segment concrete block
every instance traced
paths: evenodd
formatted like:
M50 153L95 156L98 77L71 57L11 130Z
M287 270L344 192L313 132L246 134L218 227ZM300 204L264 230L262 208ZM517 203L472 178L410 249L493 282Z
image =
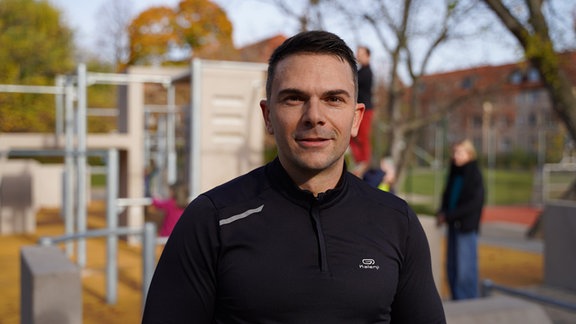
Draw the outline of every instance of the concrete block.
M0 234L27 233L34 233L36 224L35 219L35 212L33 196L33 180L31 172L21 172L19 173L5 174L1 176L0 181Z
M545 206L542 218L542 224L544 240L544 284L550 286L576 291L576 282L574 274L576 274L576 253L573 252L576 245L576 203L568 201L550 201Z
M493 296L493 297L455 301L444 302L444 308L447 320L447 324L483 324L487 323L494 324L507 324L511 323L534 324L551 324L553 323L544 310L540 305L516 298L505 296Z
M80 269L69 260L59 248L52 246L46 247L38 246L21 247L21 324L82 324L82 289Z

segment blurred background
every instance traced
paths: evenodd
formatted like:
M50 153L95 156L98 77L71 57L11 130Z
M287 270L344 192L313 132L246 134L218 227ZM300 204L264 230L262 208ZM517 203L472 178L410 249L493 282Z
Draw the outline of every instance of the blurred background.
M399 1L373 0L101 0L85 2L69 0L0 0L0 181L0 209L3 219L13 217L14 201L36 187L23 204L34 205L35 225L14 225L5 220L0 227L0 239L16 239L0 265L4 269L13 265L20 245L35 242L40 236L67 234L110 225L105 218L111 199L124 199L118 225L140 226L146 221L157 222L158 214L149 204L150 195L166 196L168 186L178 180L189 183L192 195L227 179L221 178L194 182L208 173L214 160L196 161L193 152L208 156L214 152L194 149L194 131L211 123L193 117L200 106L219 112L214 123L225 129L213 131L211 146L232 147L236 160L225 178L270 160L275 156L273 143L250 112L258 110L257 101L264 96L261 86L269 54L284 40L299 31L321 29L339 34L355 51L358 46L370 47L375 78L374 97L375 114L371 136L374 167L384 158L392 161L396 174L395 192L407 200L420 215L433 215L438 207L447 172L452 142L469 137L478 151L487 189L487 211L500 211L485 216L521 223L519 238L543 238L540 217L549 202L576 200L576 0L515 1L493 0L411 0ZM16 178L31 166L8 167L10 162L31 160L44 167L59 166L55 182ZM88 154L86 150L115 148L120 150L118 195L109 198L109 155L102 153ZM195 102L199 97L212 98L194 86L212 77L210 69L223 67L232 72L215 83L219 91L208 104ZM515 285L545 281L541 244L525 264L537 264L536 277ZM18 286L2 311L16 324L18 311ZM74 166L75 183L59 173ZM59 193L53 201L42 200L48 191ZM66 251L83 266L82 254ZM257 71L247 79L235 79L235 75ZM247 113L230 113L231 107L242 107ZM484 256L491 258L504 252L498 250ZM61 227L45 229L46 223ZM87 222L78 216L87 212ZM91 143L105 137L108 142ZM139 249L127 243L125 249ZM134 90L142 96L133 99ZM209 74L195 75L201 70Z

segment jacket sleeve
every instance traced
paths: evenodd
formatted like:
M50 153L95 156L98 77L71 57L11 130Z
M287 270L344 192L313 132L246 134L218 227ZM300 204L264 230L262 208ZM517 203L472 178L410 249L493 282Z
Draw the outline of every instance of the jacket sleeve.
M215 306L216 273L219 245L218 235L217 212L209 199L204 196L199 196L184 211L165 246L154 273L147 295L142 323L212 323Z
M420 222L417 217L411 209L407 206L409 223L408 226L408 233L403 254L404 256L401 268L397 290L391 310L391 323L429 324L436 323L446 323L443 305L434 281L431 264L431 258L429 246L427 238Z

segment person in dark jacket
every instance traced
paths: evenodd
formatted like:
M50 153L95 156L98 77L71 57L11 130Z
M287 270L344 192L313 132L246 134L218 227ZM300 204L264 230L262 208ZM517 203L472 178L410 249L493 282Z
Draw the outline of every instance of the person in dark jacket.
M344 158L351 136L356 135L365 107L356 100L357 83L355 58L351 50L337 35L323 31L311 31L298 34L288 39L275 50L269 61L266 97L260 104L267 132L274 136L278 150L277 158L267 164L198 196L188 205L165 245L147 294L142 323L193 323L197 324L274 323L445 323L443 307L433 279L428 242L418 218L405 201L391 194L372 187L347 171Z
M373 103L372 99L373 91L373 73L370 65L371 53L370 49L366 46L359 46L357 50L357 60L360 66L358 73L358 92L357 97L358 102L364 104L365 108L357 136L351 138L350 144L350 148L355 165L352 173L361 178L363 177L365 172L367 172L370 166L372 156L371 139L371 134L373 114Z
M476 151L471 141L466 139L454 144L450 168L445 189L443 193L440 210L437 214L437 225L447 224L447 250L446 261L447 273L452 299L457 300L475 298L479 296L478 277L478 237L481 217L485 199L485 194L483 178L477 162Z

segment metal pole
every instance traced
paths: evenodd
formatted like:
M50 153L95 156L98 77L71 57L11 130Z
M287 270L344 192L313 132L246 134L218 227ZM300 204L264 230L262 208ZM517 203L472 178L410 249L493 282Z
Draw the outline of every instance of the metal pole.
M74 194L73 194L75 166L73 153L74 119L73 113L74 91L71 77L66 79L65 100L65 167L63 189L63 204L65 228L65 234L69 235L74 232L74 218L73 214L74 208ZM70 241L66 243L66 254L69 258L73 255L74 247L74 242Z
M200 185L201 166L200 153L201 152L200 145L202 113L201 112L201 99L202 87L201 83L202 69L202 64L200 59L194 59L192 64L191 73L192 101L189 126L190 128L190 140L189 140L191 160L189 167L190 167L189 191L192 199L199 195L201 190Z
M167 164L167 147L166 143L167 125L167 116L159 116L157 121L156 142L157 151L156 152L156 158L157 166L158 170L166 170ZM156 176L156 180L154 183L156 193L163 197L166 197L165 187L164 185L167 181L166 174L163 172L159 172Z
M494 284L490 279L485 279L482 283L481 291L482 293L482 297L488 297L493 290L497 290L506 294L542 303L552 306L564 309L572 312L576 312L576 305L549 297L543 296L530 292L511 288L500 285Z
M56 146L60 148L60 138L63 133L63 117L64 95L61 93L55 95L55 104L56 108L55 117L55 134ZM65 83L65 80L63 76L60 75L56 77L56 87L63 88Z
M85 232L87 227L86 216L87 201L86 196L86 178L87 174L86 169L86 115L87 106L86 99L86 68L85 64L80 64L77 71L78 77L77 86L78 90L77 113L77 132L78 130L77 145L78 154L77 161L77 190L78 194L77 211L77 230L80 232ZM80 267L84 267L86 263L86 241L83 239L78 239L78 263Z
M118 162L119 161L117 149L109 149L107 157L106 190L107 188L106 199L106 214L107 228L113 230L117 229L118 223L118 210L117 205L119 177ZM118 236L110 233L107 238L107 251L106 280L107 302L109 304L115 304L117 300L117 292L118 272L117 268L118 252Z
M175 123L176 118L175 117L176 112L175 105L175 87L171 84L168 88L168 114L166 134L167 140L167 181L170 185L175 182L177 178L176 169L176 159L175 138L175 134L176 130Z
M150 163L151 157L151 149L152 145L151 140L151 136L150 129L149 129L152 117L150 110L146 109L146 106L144 109L144 126L145 124L144 131L144 157L145 167L148 167ZM147 188L150 190L151 192L151 188Z
M142 309L144 308L146 300L148 290L153 276L155 266L156 230L156 226L153 222L148 222L144 224L144 228L142 240L143 279L142 286Z

